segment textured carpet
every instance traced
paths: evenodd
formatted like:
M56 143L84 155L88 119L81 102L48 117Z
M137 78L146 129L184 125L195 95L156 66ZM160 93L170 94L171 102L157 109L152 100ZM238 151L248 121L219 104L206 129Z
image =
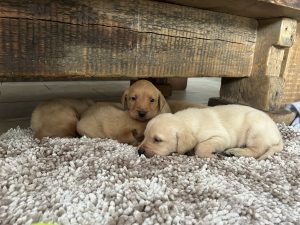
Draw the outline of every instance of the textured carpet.
M220 224L300 224L300 134L290 127L278 125L285 140L285 147L284 151L263 161L258 161L252 158L241 158L231 157L211 160L185 156L156 157L149 159L138 156L134 147L120 144L112 140L89 139L84 137L80 139L45 139L39 143L33 141L31 130L11 129L0 137L0 225L30 224L37 221L54 222L64 225L89 224L127 225L138 224L195 224L199 225Z

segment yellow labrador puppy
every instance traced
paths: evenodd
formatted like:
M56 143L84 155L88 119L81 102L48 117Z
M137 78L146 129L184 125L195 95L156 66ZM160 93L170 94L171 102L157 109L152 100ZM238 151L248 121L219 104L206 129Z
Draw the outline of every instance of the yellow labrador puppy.
M81 118L77 125L77 131L80 135L84 135L90 137L109 138L114 139L122 143L126 143L135 145L142 138L147 122L158 114L167 112L171 112L171 111L164 97L158 89L150 82L146 80L138 80L124 91L122 98L122 105L117 103L97 103L88 109Z
M120 112L111 106L121 105L122 104L107 102L103 102L98 104L90 110L89 114L84 115L86 118L80 123L79 130L81 134L87 135L91 128L95 130L98 124L89 123L90 129L86 124L84 127L84 121L87 121L87 115L94 116L93 114L99 115L103 115L103 121L100 122L104 124L108 117L116 122L114 123L110 120L109 125L115 124L112 127L117 127L121 124L127 123L129 121L128 117L130 116L134 119L142 121L146 121L152 118L159 113L166 112L170 112L169 107L160 91L150 82L145 80L139 80L128 88L123 94L122 101L124 106L129 109L129 112ZM40 139L44 137L73 137L77 136L76 127L79 120L83 112L94 103L92 100L62 99L55 99L42 103L36 107L32 114L31 121L31 126L34 132L34 137ZM123 142L128 140L128 135L125 131L123 138L117 129L115 135L111 135L108 137L115 137ZM138 133L134 133L136 137L141 135ZM101 112L101 107L104 107L103 112ZM118 116L115 120L114 115ZM82 130L86 127L87 131ZM104 113L108 113L105 116ZM90 135L94 137L96 135Z
M31 127L34 133L34 138L42 139L44 137L77 137L76 129L76 125L79 120L82 113L90 106L95 103L91 100L63 99L55 99L53 100L45 101L37 106L34 110L31 117Z
M98 102L89 108L82 116L80 120L77 124L77 132L81 135L83 135L94 138L109 138L114 139L120 142L129 144L136 145L142 136L147 123L143 121L139 121L131 118L127 111L123 111L121 104L116 103L114 104L112 103L109 105L105 103Z
M136 120L145 121L149 120L161 113L166 113L171 112L171 110L163 95L150 81L144 80L138 80L125 90L122 97L122 102L124 110L128 110L130 117Z
M225 152L227 154L238 156L254 157L258 159L263 159L283 149L283 141L280 133L276 125L268 115L261 111L247 106L235 105L226 105L222 106L218 106L202 109L191 108L172 114L168 113L159 115L149 122L144 133L145 137L138 150L139 155L144 154L149 158L156 154L164 156L176 152L180 154L184 154L194 148L195 154L200 157L216 157L215 153Z

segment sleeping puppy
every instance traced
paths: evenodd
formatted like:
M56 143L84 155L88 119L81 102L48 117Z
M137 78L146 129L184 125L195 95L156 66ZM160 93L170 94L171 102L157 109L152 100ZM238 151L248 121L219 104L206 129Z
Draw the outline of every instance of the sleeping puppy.
M191 108L172 114L168 113L160 115L153 119L149 122L144 133L145 137L137 153L146 155L147 158L157 154L163 156L176 152L180 154L184 154L194 148L195 154L200 157L216 157L215 153L220 153L224 152L230 155L239 156L254 157L258 159L263 159L283 149L283 141L280 133L276 125L268 115L256 109L247 106L235 105L224 105L201 109Z
M81 115L88 107L94 103L92 100L61 99L57 99L44 102L38 105L34 110L31 117L31 127L34 133L34 138L42 139L44 137L73 137L77 136L76 129L76 125Z
M166 113L171 112L170 108L164 97L160 91L150 82L146 80L138 80L125 90L122 98L122 102L124 110L128 110L129 114L133 119L141 121L146 121L151 119L157 115L161 113Z
M189 108L198 108L203 109L201 108L206 108L209 106L202 104L198 103L194 103L181 100L167 100L167 102L170 108L172 113L175 113L182 110Z
M123 110L121 104L118 108L118 104L113 104L109 105L105 104L99 102L90 107L82 116L80 120L77 124L77 132L81 135L83 135L94 138L109 138L117 140L121 143L125 143L135 145L139 142L142 137L146 126L146 122L133 119L130 116L127 112Z

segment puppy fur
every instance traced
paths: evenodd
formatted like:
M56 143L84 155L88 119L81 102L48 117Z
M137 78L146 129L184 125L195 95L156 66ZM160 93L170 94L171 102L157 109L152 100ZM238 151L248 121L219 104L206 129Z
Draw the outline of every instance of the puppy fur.
M85 135L89 137L110 138L117 140L122 143L126 143L135 145L141 141L147 122L159 113L171 112L171 111L164 97L158 89L150 82L146 80L138 80L124 91L121 101L122 103L121 108L118 104L104 105L101 103L97 103L86 111L77 125L77 132L82 135Z
M34 138L42 139L44 137L77 137L76 129L76 125L81 115L90 105L95 103L91 100L61 99L56 99L44 102L38 105L34 110L31 117L31 127L34 133Z
M175 113L182 110L189 108L198 108L200 109L209 107L206 105L197 103L193 103L185 101L175 100L167 100L167 102L170 108L172 113Z
M142 121L146 121L151 119L157 115L161 113L166 113L171 112L170 108L164 97L160 91L150 82L146 80L138 80L125 90L122 98L122 102L124 110L128 110L129 114L133 119Z
M123 110L121 104L118 108L117 104L113 105L109 105L101 103L96 103L87 110L82 116L80 120L77 124L77 132L81 135L83 135L94 138L109 138L114 139L120 142L129 144L136 145L142 136L146 126L146 122L136 120L131 118L127 111Z
M168 155L174 152L184 154L190 150L194 149L197 156L202 157L216 157L215 153L225 153L230 155L252 157L259 159L263 159L283 149L283 141L280 133L276 125L268 115L261 111L247 106L233 105L225 105L223 106L218 106L201 109L191 108L172 114L168 113L159 115L149 122L144 133L145 137L138 150L139 154L144 154L148 157L155 155Z

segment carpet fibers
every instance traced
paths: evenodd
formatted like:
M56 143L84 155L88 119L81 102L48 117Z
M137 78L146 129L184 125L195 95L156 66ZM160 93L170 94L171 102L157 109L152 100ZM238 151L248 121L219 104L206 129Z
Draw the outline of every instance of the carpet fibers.
M12 129L0 136L0 225L31 224L35 222L50 222L64 225L73 224L89 225L96 224L118 225L183 224L207 225L214 224L300 224L300 133L285 125L278 125L285 141L284 151L263 161L258 161L252 158L225 157L218 159L202 159L192 156L184 156L174 155L166 157L154 157L150 159L138 156L135 148L131 146L120 144L112 140L90 139L85 137L78 139L45 139L38 143L32 139L32 132L28 129Z

